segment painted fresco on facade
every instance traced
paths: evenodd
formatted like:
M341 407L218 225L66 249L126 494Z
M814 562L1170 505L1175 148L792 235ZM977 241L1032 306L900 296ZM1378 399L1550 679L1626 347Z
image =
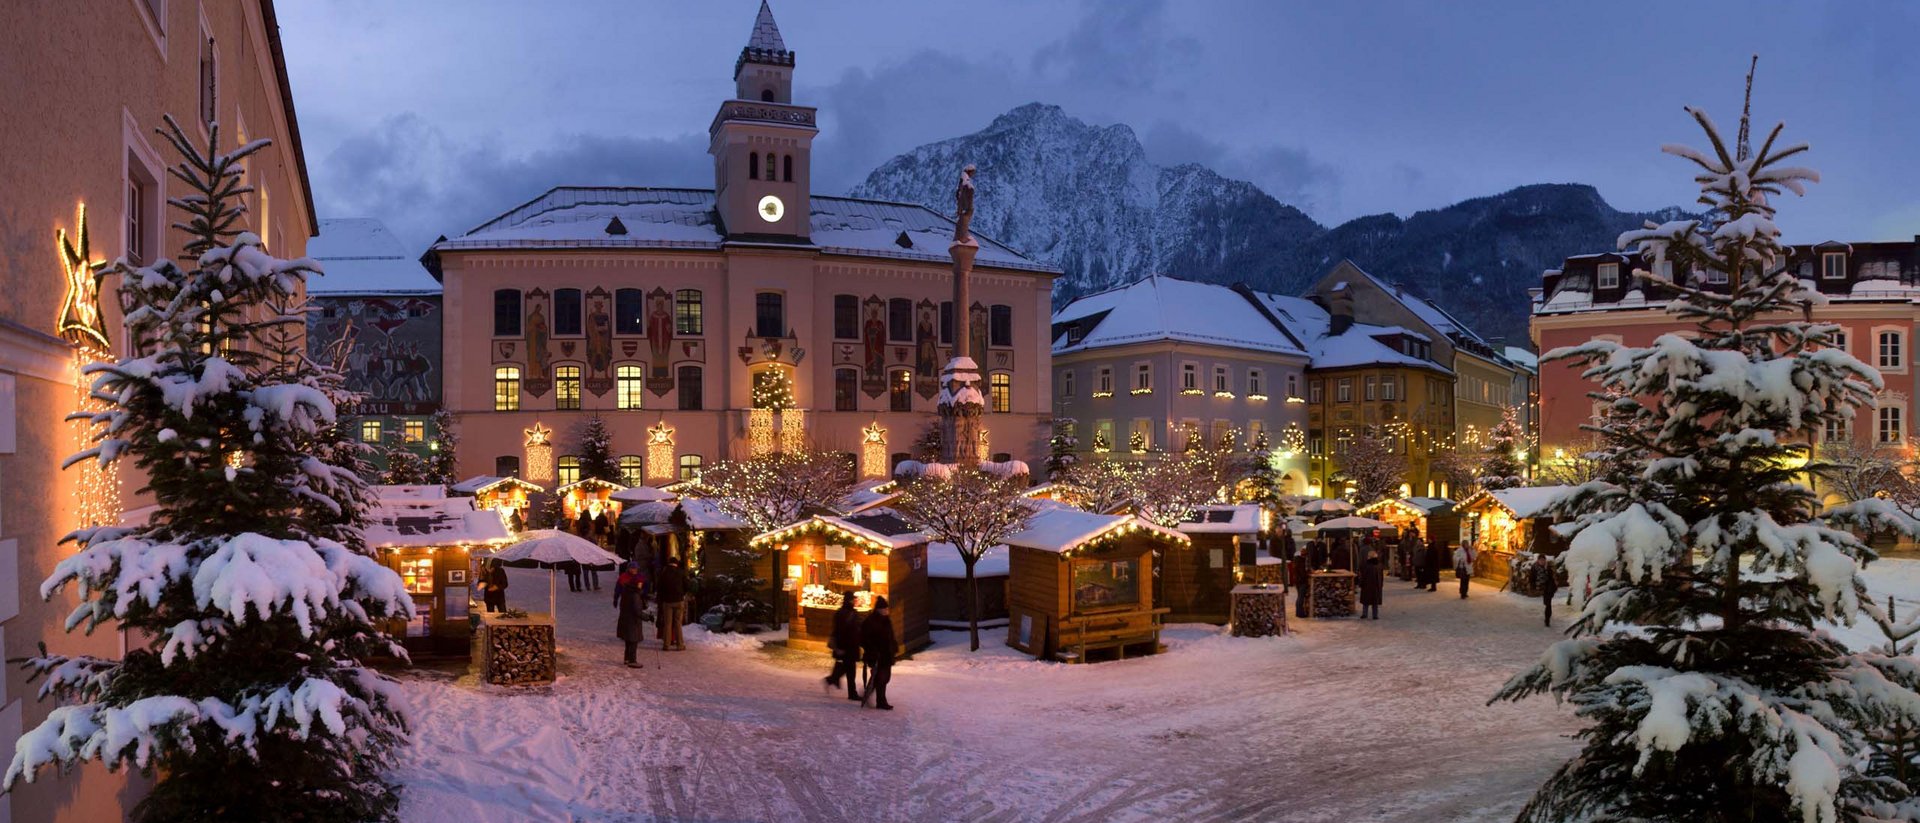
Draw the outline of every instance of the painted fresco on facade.
M308 349L311 356L321 357L344 338L348 341L344 374L347 388L368 395L358 410L361 414L419 415L432 413L440 404L441 307L437 297L319 297L314 298L317 322L309 324Z

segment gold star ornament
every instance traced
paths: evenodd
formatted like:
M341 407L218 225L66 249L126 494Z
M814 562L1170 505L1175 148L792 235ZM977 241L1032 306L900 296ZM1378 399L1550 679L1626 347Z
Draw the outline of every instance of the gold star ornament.
M100 283L105 273L105 263L91 260L89 236L85 207L83 203L78 210L76 237L70 238L64 229L56 229L56 239L63 267L66 290L57 321L57 330L60 336L77 345L105 354L112 352L99 302Z

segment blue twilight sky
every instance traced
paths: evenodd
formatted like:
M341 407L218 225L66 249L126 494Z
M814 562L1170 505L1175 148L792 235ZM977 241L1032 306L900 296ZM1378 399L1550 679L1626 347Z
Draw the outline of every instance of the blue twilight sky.
M1130 124L1157 163L1196 161L1256 184L1328 226L1366 213L1419 211L1533 182L1590 182L1618 209L1645 209L1691 201L1687 163L1656 153L1661 142L1699 142L1682 104L1704 105L1733 134L1748 55L1760 51L1756 122L1788 121L1787 137L1813 143L1808 160L1826 179L1804 199L1782 204L1781 221L1790 241L1907 239L1920 231L1920 3L1875 2L1412 2L915 0L773 0L786 45L797 52L796 102L820 107L822 132L815 145L815 190L838 194L889 157L923 143L971 132L1023 102L1052 102L1091 124ZM760 0L686 2L280 0L279 17L320 216L381 217L412 243L456 233L559 184L712 186L704 129L731 86L732 63L746 40Z

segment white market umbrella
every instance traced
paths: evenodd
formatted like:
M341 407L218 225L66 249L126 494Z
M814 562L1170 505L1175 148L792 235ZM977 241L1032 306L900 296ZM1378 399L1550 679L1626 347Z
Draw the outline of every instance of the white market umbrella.
M493 554L493 559L503 565L524 568L544 568L549 570L550 594L550 615L557 615L557 592L554 571L561 563L574 562L586 567L611 569L618 566L619 558L588 540L559 530L545 529L524 532L520 541Z
M614 492L610 495L610 499L626 503L643 503L665 501L677 499L678 495L654 487L646 486L638 486Z
M1393 525L1370 518L1355 516L1345 516L1324 521L1313 526L1310 531L1316 537L1330 532L1343 534L1347 538L1346 542L1349 553L1349 570L1358 571L1357 548L1354 544L1353 533L1380 530L1394 533L1397 529Z
M1356 511L1356 506L1348 501L1336 498L1314 500L1303 505L1298 511L1305 514L1322 514L1348 512Z

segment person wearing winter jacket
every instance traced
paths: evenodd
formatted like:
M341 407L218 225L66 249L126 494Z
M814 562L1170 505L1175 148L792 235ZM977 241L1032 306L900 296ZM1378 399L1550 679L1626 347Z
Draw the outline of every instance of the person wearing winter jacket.
M1295 555L1289 563L1289 584L1293 587L1295 594L1295 606L1296 616L1303 618L1308 617L1310 581L1309 561L1306 553L1302 552Z
M685 622L686 579L677 557L668 554L655 580L655 591L659 608L657 634L662 643L663 650L685 650L681 627Z
M832 631L827 644L834 662L831 672L824 680L829 691L838 686L844 676L848 700L860 700L857 674L860 652L862 629L860 618L854 607L854 597L850 593L843 596L841 603L834 616Z
M1557 577L1551 560L1543 556L1536 560L1533 568L1534 584L1541 593L1544 610L1543 625L1551 627L1553 601L1558 591Z
M1434 537L1427 545L1418 579L1429 591L1437 591L1437 586L1441 576L1441 570L1446 563L1447 550L1445 541Z
M869 668L869 677L867 688L862 697L862 707L871 703L876 708L889 711L894 708L888 701L887 690L895 657L896 637L887 600L884 596L875 596L872 610L861 627L861 653Z
M1370 611L1372 619L1379 620L1379 609L1382 601L1384 582L1384 569L1378 555L1369 553L1364 560L1358 575L1359 601L1361 605L1360 619L1367 619Z
M637 659L638 648L644 637L644 582L637 563L630 561L623 568L617 581L614 596L614 603L617 613L616 635L624 642L624 664L630 668L642 668Z
M498 560L490 561L486 579L487 586L485 596L489 612L503 612L507 609L506 596L509 580L504 567Z
M1474 552L1469 544L1463 544L1453 552L1453 562L1455 575L1459 581L1459 595L1461 599L1468 599L1469 584L1473 574Z

